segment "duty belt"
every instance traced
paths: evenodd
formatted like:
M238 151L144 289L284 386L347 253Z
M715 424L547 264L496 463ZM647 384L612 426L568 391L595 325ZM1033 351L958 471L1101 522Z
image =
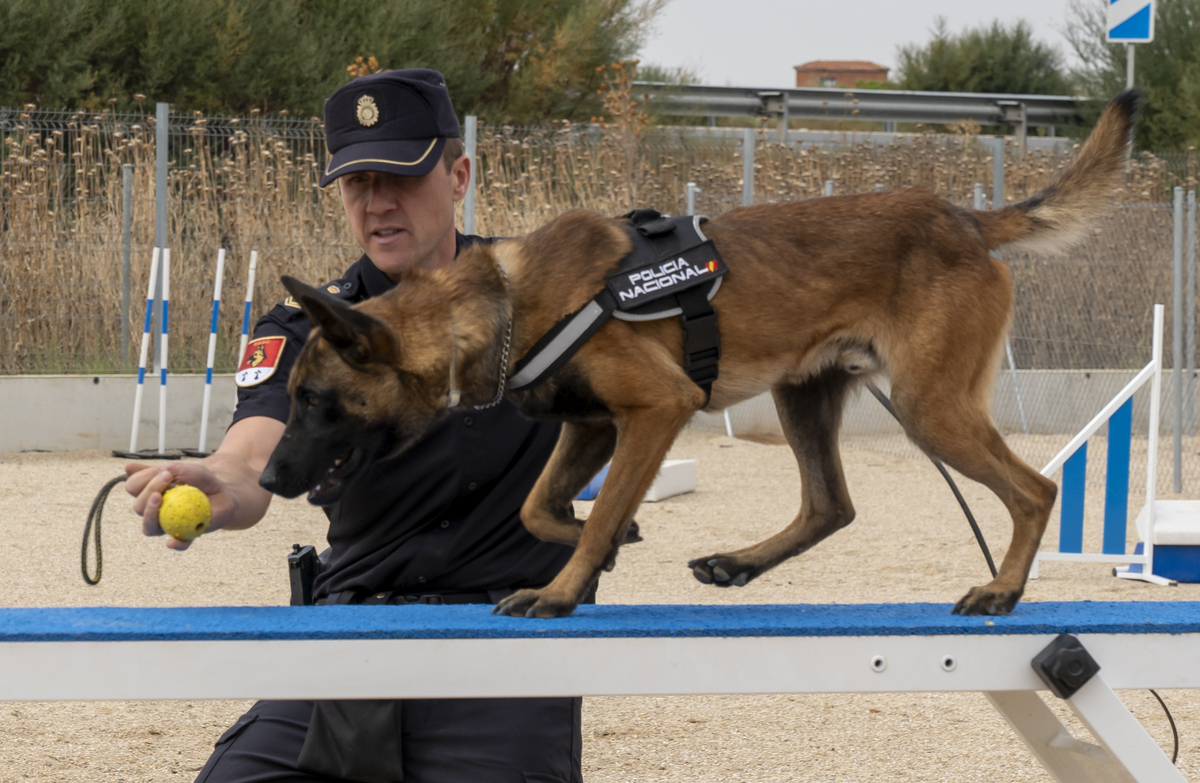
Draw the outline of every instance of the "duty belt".
M683 332L683 367L690 379L704 390L706 405L717 376L721 350L717 315L709 301L718 292L723 274L728 270L712 242L700 230L701 217L671 218L649 209L639 209L622 216L630 221L627 229L635 249L619 262L619 269L606 277L606 287L581 309L560 320L516 365L507 385L510 390L529 389L539 384L563 366L586 341L612 317L632 321L653 320L679 315Z
M386 591L371 593L362 591L350 590L335 592L316 601L317 605L415 605L494 604L511 594L513 590L505 588L483 592L463 593L426 593L420 594Z

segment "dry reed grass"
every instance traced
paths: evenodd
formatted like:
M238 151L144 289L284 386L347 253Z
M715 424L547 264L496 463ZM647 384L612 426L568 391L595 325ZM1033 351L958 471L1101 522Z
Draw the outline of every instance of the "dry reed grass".
M128 371L135 363L154 226L155 125L152 117L50 112L29 108L0 115L0 373ZM212 118L176 115L171 119L168 243L172 250L171 274L173 370L199 370L203 365L217 247L227 248L217 370L232 369L250 249L260 251L255 317L283 296L276 280L284 272L315 282L335 278L358 256L334 190L315 186L325 159L322 129L317 118ZM693 128L650 127L618 73L613 90L627 90L610 119L587 125L561 124L548 128L481 127L477 161L477 234L518 236L571 207L617 215L639 205L682 214L686 181L695 181L703 191L699 211L715 214L741 204L741 141ZM833 180L838 193L919 185L963 203L977 181L991 194L991 152L973 136L916 135L899 144L878 147L863 143L838 149L783 145L759 131L755 155L756 202L819 196L825 180ZM1143 154L1130 163L1121 201L1167 201L1172 184L1195 181L1193 159L1183 171L1162 158ZM121 166L133 167L131 305L127 320L132 339L128 357L121 356ZM1023 198L1043 186L1068 160L1037 152L1006 160L1006 202ZM1068 270L1025 287L1055 294L1032 303L1039 312L1047 300L1066 310L1051 317L1053 330L1074 318L1070 286L1077 276ZM1097 240L1116 257L1129 257L1142 245L1158 247L1155 226ZM1116 281L1120 291L1147 291L1144 270Z
M516 235L525 233L564 209L580 207L615 214L645 204L675 214L684 212L686 182L696 182L709 215L741 205L742 179L741 141L725 135L707 135L705 128L657 127L637 135L633 146L618 141L629 137L627 133L565 123L550 129L495 127L482 129L479 144L479 224L486 234ZM876 146L866 141L835 149L776 142L773 131L760 130L756 135L754 189L756 203L822 196L825 181L832 180L836 194L919 186L962 204L970 203L975 183L982 183L989 200L992 194L993 160L991 147L973 138L918 133L894 145ZM1168 160L1145 153L1131 162L1117 200L1123 203L1168 202L1173 185L1195 186L1198 167L1193 159L1182 175ZM1024 199L1046 185L1068 163L1070 156L1034 151L1016 159L1011 142L1005 155L1005 203Z

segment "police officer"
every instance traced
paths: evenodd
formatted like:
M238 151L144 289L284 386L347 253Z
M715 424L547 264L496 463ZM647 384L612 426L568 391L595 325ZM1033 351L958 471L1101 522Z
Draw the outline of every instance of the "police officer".
M556 443L558 425L531 421L506 402L489 409L452 410L400 458L378 462L356 475L343 498L326 510L331 559L313 590L317 603L494 603L517 588L546 585L570 557L569 548L536 540L524 530L517 512ZM313 702L260 701L221 736L197 781L406 781L410 783L580 781L580 699L562 698ZM337 181L348 222L364 255L325 289L346 301L357 302L389 291L407 268L447 266L465 245L489 240L456 232L454 206L466 194L471 166L443 77L431 69L404 69L361 77L336 90L325 104L325 128L331 156L320 186ZM194 485L208 494L214 512L210 530L250 528L264 516L272 497L257 482L283 431L288 414L287 377L311 329L308 319L289 297L260 318L237 375L240 402L219 451L201 462L173 463L167 469L130 463L127 484L146 535L163 535L157 519L162 493L173 481ZM184 550L190 544L168 537L167 546Z

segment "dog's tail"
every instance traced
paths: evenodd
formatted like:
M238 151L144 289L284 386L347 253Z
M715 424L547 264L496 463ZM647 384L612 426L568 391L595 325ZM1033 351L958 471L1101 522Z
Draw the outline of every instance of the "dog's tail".
M1107 106L1077 155L1051 185L1024 202L992 211L972 213L979 221L984 239L989 249L1014 243L1026 249L1064 250L1081 239L1085 230L1109 201L1125 160L1141 97L1139 90L1131 89L1117 95Z

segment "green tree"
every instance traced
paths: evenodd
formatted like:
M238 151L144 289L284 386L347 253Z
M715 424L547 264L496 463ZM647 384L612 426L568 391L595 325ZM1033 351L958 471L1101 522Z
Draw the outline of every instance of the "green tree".
M1146 94L1136 133L1137 147L1158 151L1181 151L1200 144L1200 0L1158 0L1155 22L1155 39L1151 44L1137 44L1135 56L1135 82ZM1107 99L1124 89L1126 82L1126 45L1106 43L1105 7L1102 3L1071 0L1064 33L1082 64L1073 74L1082 92L1096 98ZM1098 115L1102 102L1098 101L1089 111Z
M1010 28L995 20L991 25L968 29L957 35L948 32L945 19L939 17L932 32L932 40L923 45L913 44L899 48L897 80L901 89L910 90L1028 94L1067 94L1070 86L1062 68L1062 58L1056 49L1033 39L1031 28L1023 20Z
M325 97L348 78L346 68L359 56L375 56L384 68L433 67L443 71L461 113L476 113L489 122L540 122L548 118L585 118L597 108L598 67L633 56L665 0L398 0L388 3L346 3L341 0L0 0L0 105L34 103L47 108L97 108L116 98L118 108L132 108L136 92L175 104L179 109L241 114L253 108L319 115Z
M120 22L74 0L45 0L41 2L0 1L0 104L9 105L48 101L57 107L88 93L97 80L95 58L120 34Z

